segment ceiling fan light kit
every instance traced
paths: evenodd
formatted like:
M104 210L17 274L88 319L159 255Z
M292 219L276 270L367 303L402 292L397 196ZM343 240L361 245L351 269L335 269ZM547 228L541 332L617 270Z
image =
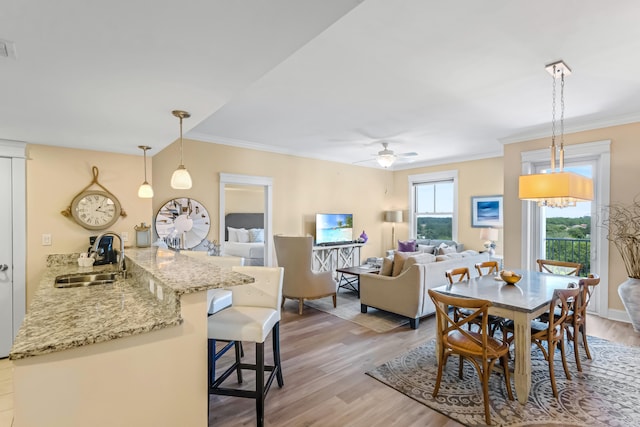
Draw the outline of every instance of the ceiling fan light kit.
M176 170L173 173L171 180L171 187L174 189L190 189L192 186L192 180L190 175L188 171L185 167L183 161L183 137L182 122L184 118L188 118L191 116L188 112L179 110L175 110L171 112L175 116L179 118L180 122L180 164Z

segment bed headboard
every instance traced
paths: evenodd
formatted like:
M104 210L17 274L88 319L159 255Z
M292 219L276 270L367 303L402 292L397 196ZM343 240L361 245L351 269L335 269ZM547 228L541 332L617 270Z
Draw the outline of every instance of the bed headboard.
M264 213L230 213L225 215L225 241L228 241L228 231L227 227L251 229L252 228L264 228Z

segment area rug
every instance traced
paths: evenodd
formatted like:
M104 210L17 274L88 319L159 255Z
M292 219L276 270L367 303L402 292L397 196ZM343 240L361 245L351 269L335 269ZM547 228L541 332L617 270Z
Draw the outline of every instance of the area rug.
M369 307L367 313L361 313L360 308L360 301L355 292L344 291L338 292L337 299L337 307L334 309L332 298L324 298L313 300L307 300L303 303L308 306L360 325L380 333L384 333L409 323L408 318L373 308Z
M581 347L582 374L577 370L573 353L570 349L567 355L572 380L566 380L558 350L555 375L560 399L554 399L551 389L547 363L538 349L532 350L532 387L527 405L522 405L516 400L508 401L503 376L496 374L491 375L489 387L492 425L503 426L529 426L552 425L575 426L640 426L640 347L628 347L589 336L589 344L593 360L587 360ZM432 398L437 372L435 356L435 339L374 369L367 374L413 399L467 426L478 426L485 425L482 389L476 372L469 362L465 363L463 381L458 378L458 357L450 357L446 366L438 396Z

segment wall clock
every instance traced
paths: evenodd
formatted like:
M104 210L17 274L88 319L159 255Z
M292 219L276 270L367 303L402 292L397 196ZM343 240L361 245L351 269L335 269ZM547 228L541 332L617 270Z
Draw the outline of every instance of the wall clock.
M174 198L165 203L159 210L155 218L155 229L158 237L165 241L169 247L176 249L190 249L195 247L205 240L209 233L211 221L207 209L199 202L190 198Z
M92 170L93 174L93 181L73 198L70 206L65 210L61 212L64 216L71 217L80 225L85 228L91 230L100 230L105 229L113 225L121 216L125 217L126 215L118 199L103 186L97 180L99 172L97 167L93 166ZM103 190L87 190L94 184L98 186Z
M112 194L103 191L89 190L78 194L73 200L71 206L71 215L76 222L85 228L91 230L99 230L107 228L114 224L120 216L121 212L121 207L119 202Z

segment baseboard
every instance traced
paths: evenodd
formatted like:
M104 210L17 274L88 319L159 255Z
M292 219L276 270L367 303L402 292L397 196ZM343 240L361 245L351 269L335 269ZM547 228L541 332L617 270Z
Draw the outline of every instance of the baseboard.
M627 312L623 310L609 309L607 313L607 316L609 320L620 321L620 322L631 323L630 319Z

